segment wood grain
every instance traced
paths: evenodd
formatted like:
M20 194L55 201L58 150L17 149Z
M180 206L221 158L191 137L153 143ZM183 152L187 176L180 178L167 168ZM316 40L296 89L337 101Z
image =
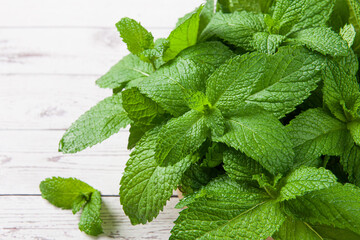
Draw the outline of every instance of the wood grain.
M0 239L4 239L9 240L13 239L30 240L39 239L44 240L91 239L95 239L86 235L78 230L77 225L79 221L79 215L73 215L70 210L62 210L53 206L39 196L0 196ZM178 198L171 198L164 210L153 222L143 225L132 226L130 222L123 212L119 203L119 197L103 197L103 202L101 214L103 221L104 234L97 239L108 239L112 238L119 239L168 239L170 235L170 231L173 226L173 222L177 217L179 210L173 208L178 201Z

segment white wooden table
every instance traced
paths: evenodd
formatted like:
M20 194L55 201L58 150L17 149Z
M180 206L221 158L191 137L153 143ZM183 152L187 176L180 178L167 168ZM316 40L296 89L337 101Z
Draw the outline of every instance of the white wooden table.
M136 19L152 32L155 38L167 36L179 17L201 4L203 0L131 0L0 0L0 239L93 239L78 230L77 225L79 217L66 210L57 209L41 198L38 186L41 180L51 176L76 177L86 182L102 192L103 200L102 219L105 232L99 239L167 239L178 213L173 207L177 201L176 197L172 198L165 209L154 222L146 225L132 226L121 209L118 194L119 182L130 151L126 150L128 131L124 130L99 145L74 155L64 155L57 152L58 142L67 127L84 112L105 97L111 95L111 91L98 88L94 82L122 57L128 53L126 47L121 41L114 25L121 18L126 16Z

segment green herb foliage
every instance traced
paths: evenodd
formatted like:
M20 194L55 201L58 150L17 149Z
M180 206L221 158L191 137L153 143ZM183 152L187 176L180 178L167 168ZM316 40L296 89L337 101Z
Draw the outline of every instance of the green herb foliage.
M216 3L212 0L208 2L182 17L168 37L155 40L152 34L136 21L128 18L121 19L116 26L130 53L116 64L96 82L100 87L113 89L114 93L84 114L67 130L60 142L59 150L65 153L73 153L95 145L130 124L129 148L133 149L121 180L120 201L132 224L145 224L156 217L170 198L174 189L179 188L185 195L176 208L186 207L175 222L170 239L237 239L260 240L272 236L277 240L314 240L318 239L339 240L360 240L360 103L358 54L360 54L360 2L356 0L220 0ZM99 192L77 180L52 178L40 184L43 196L56 206L76 211L84 207L79 229L94 235L101 232L101 222L98 216L101 201Z

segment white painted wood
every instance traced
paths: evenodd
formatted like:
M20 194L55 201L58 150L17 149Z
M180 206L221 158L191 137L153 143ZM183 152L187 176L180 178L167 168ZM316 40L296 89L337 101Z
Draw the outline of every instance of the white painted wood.
M62 210L53 206L39 196L24 196L20 197L12 196L0 196L0 239L9 240L13 239L30 240L38 239L45 240L62 239L60 240L74 239L78 240L83 239L95 239L86 235L78 230L77 226L79 219L79 215L73 215L70 210ZM117 239L168 239L170 235L170 230L173 225L173 221L177 218L179 210L173 208L178 201L178 198L172 198L168 203L164 210L153 222L143 225L132 226L122 210L119 201L119 197L103 197L103 204L101 216L104 221L103 226L105 234L101 235L98 239L108 239L112 238Z
M14 28L6 29L0 29L0 79L4 79L1 75L28 74L36 74L81 75L94 75L99 76L103 74L113 65L118 62L121 58L129 53L125 45L122 41L115 27L109 29L85 28L30 28L22 29ZM169 28L165 29L149 29L153 34L155 38L167 37L172 29Z
M32 129L66 129L82 114L93 106L98 102L112 94L111 89L101 89L94 84L97 77L91 76L65 76L59 75L55 76L39 75L15 75L13 76L0 76L0 108L2 113L0 115L0 130L9 129L15 129L13 130L23 129L27 130Z
M141 22L145 26L162 28L167 27L173 27L179 17L183 16L184 14L193 10L201 4L205 2L204 0L158 0L154 1L144 0L133 0L129 1L125 0L64 0L0 0L0 27L101 27L111 27L123 17L129 17Z

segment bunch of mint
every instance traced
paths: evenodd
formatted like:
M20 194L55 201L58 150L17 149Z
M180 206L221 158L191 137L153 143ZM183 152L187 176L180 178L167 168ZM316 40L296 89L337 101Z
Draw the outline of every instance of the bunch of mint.
M205 4L180 19L168 38L154 40L153 35L133 19L124 18L115 25L131 53L121 60L96 82L100 87L113 89L113 95L100 102L83 115L70 127L61 140L59 150L64 153L75 153L100 142L130 124L129 149L133 149L121 181L120 201L132 224L145 224L157 216L171 196L174 189L179 188L186 196L176 207L184 208L176 221L170 239L239 239L260 240L271 236L277 240L360 240L360 100L358 62L360 51L360 3L356 0L245 0L208 0ZM80 189L82 201L66 205L76 210L92 196ZM60 207L63 200L51 199ZM49 183L48 188L57 189Z

